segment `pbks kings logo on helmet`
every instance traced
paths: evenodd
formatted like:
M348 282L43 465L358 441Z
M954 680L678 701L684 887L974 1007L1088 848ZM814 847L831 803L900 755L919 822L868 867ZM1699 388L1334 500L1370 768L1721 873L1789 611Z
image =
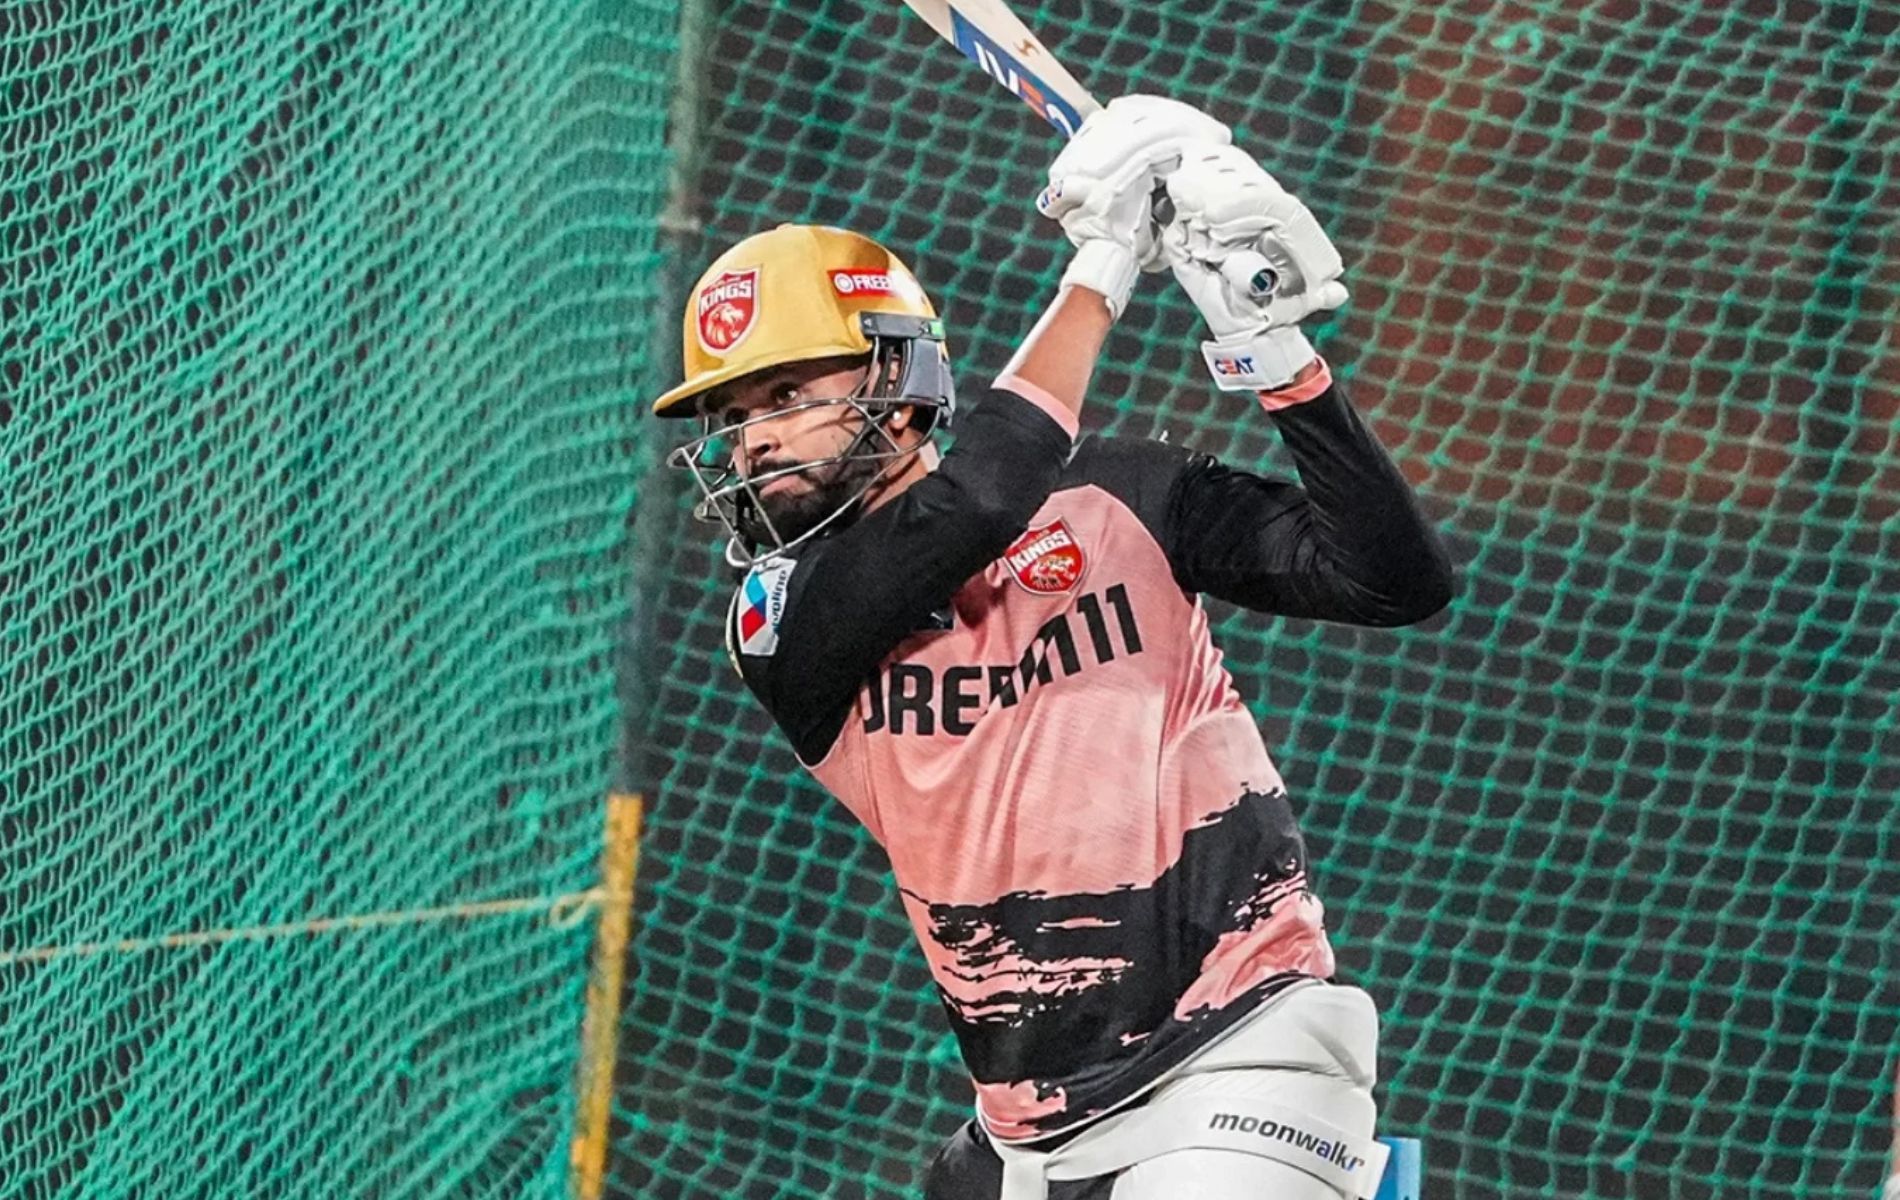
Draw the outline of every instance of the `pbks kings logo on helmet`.
M1003 560L1019 584L1030 592L1040 594L1059 594L1073 590L1082 578L1086 565L1082 548L1063 519L1059 518L1052 523L1031 528L1018 538L1005 552Z
M711 353L723 355L733 349L749 334L757 319L760 268L723 272L702 289L696 303L696 321L698 337L703 347Z

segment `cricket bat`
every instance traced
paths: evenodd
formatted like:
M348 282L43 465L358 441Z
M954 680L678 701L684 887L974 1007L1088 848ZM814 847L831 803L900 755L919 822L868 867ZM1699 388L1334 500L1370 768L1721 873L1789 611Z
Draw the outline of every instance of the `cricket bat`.
M1074 137L1086 116L1103 107L1001 0L902 0L939 35L1068 138ZM1271 298L1279 278L1263 255L1241 249L1221 262L1220 270L1230 283L1261 303ZM1157 191L1158 220L1165 222L1165 195Z
M1066 136L1072 138L1088 114L1102 107L1086 88L1070 74L1001 0L904 0L932 29Z

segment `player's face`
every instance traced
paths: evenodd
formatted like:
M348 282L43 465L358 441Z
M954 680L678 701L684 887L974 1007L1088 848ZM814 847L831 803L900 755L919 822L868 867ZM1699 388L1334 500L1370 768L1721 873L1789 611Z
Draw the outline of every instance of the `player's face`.
M763 371L735 382L719 397L718 424L735 430L732 444L733 468L744 477L751 478L836 457L848 448L862 426L863 415L850 405L811 403L853 397L861 388L869 367L850 359L831 358L791 364ZM780 476L764 483L757 489L762 499L811 491L818 483L809 471Z
M790 541L863 493L881 467L876 459L863 455L843 459L863 430L866 415L853 404L834 403L861 393L870 367L862 359L832 358L785 365L742 378L722 391L712 408L717 425L731 430L731 466L743 478L762 481L754 488L759 508L778 536ZM765 529L749 529L745 531L762 542Z

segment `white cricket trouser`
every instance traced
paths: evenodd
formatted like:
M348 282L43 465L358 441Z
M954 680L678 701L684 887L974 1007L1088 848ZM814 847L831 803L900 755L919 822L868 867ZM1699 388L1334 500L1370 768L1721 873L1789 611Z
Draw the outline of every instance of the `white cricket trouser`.
M1045 1200L1048 1181L1114 1175L1111 1200L1349 1200L1375 1191L1386 1152L1374 1139L1377 1015L1369 995L1359 989L1316 982L1297 986L1269 1002L1228 1035L1171 1074L1142 1106L1106 1117L1067 1143L1048 1153L992 1141L1005 1169L1001 1200Z

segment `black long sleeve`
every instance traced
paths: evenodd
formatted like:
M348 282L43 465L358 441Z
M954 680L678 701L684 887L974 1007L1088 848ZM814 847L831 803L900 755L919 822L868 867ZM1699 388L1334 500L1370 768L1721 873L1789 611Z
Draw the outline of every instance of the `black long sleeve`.
M946 606L958 588L1004 552L1056 486L1073 445L1071 435L1035 404L1007 391L993 390L961 422L957 440L937 468L890 501L837 532L793 553L793 561L765 565L778 615L770 653L746 654L742 635L730 638L742 675L788 735L803 762L817 763L831 746L868 674L898 643L927 624L933 612ZM742 582L731 619L736 635L749 581Z
M1166 540L1181 586L1259 611L1371 626L1397 626L1423 620L1449 604L1454 583L1448 554L1399 470L1335 385L1314 399L1272 414L1299 470L1300 486L1231 468L1203 454L1189 460L1176 479L1168 507Z

